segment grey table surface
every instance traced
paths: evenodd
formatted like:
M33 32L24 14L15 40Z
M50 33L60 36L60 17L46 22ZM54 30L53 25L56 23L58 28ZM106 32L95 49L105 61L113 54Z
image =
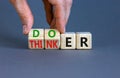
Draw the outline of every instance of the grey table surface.
M68 24L67 25L67 32L91 32L93 36L93 49L91 50L29 50L28 48L27 37L22 34L22 26L19 18L16 12L12 6L10 4L8 0L1 0L0 3L0 78L120 78L120 34L119 36L120 30L120 1L118 0L74 0L72 9ZM46 21L45 14L42 1L40 0L28 0L29 4L30 5L35 18L34 28L49 28L49 27Z

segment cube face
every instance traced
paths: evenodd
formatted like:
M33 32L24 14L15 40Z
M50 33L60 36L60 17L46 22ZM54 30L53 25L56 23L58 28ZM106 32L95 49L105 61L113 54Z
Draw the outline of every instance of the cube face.
M92 34L89 32L77 32L76 35L76 44L77 42L76 47L78 49L92 49Z
M44 47L44 29L31 29L31 30L28 36L28 45L30 49L43 49Z
M75 43L76 38L75 33L71 32L63 34L61 34L61 49L75 49L76 47L76 41Z
M52 29L45 29L45 49L59 49L60 45L60 32L58 30Z

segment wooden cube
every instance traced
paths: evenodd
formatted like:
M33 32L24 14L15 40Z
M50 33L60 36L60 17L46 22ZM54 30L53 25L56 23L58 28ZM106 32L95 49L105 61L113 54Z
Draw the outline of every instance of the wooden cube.
M74 32L67 32L69 33L61 34L61 49L75 49L76 47L76 43L75 39L76 41L76 36Z
M77 32L76 35L76 44L77 42L76 48L79 49L92 49L92 34L89 32Z
M60 47L60 32L58 30L52 29L45 29L45 49L59 49Z
M31 30L28 35L28 45L30 49L44 49L44 29L31 29Z

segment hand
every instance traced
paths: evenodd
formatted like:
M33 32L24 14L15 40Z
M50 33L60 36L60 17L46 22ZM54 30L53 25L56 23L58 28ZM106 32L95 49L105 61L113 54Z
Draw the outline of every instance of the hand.
M65 27L67 23L69 17L72 4L72 0L43 0L44 5L46 13L46 17L47 21L50 26L51 29L57 29L57 30L61 32L59 33L64 33L65 31ZM23 28L23 32L24 34L28 34L33 25L34 19L31 11L27 3L27 0L10 0L10 1L13 5L17 11L19 15L22 22Z

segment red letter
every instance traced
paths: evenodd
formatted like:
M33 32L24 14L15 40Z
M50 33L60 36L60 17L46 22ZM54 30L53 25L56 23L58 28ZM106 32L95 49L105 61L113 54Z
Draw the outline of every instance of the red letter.
M58 48L57 42L59 41L57 40L53 40L53 46L54 48Z
M46 46L47 44L46 48L52 48L52 41L50 40L46 40Z
M29 40L29 44L30 48L33 48L33 40Z

